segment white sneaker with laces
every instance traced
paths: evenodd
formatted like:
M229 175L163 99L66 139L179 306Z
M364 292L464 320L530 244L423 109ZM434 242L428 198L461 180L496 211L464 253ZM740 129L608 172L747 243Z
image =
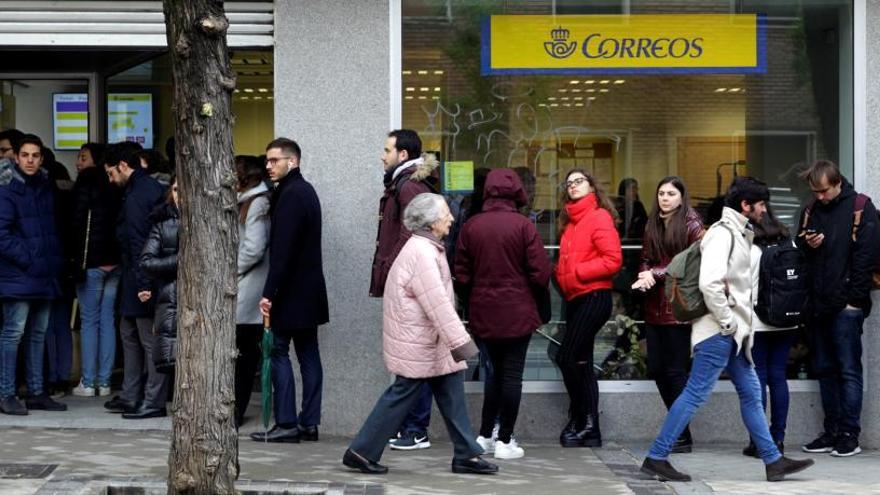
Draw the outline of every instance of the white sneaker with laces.
M518 446L518 444L512 436L509 443L505 443L499 440L495 442L494 457L500 459L516 459L524 456L524 449Z
M77 386L72 389L72 393L76 396L89 397L93 397L96 395L96 391L94 387L85 386L81 381Z
M476 437L476 441L484 451L484 454L489 454L495 452L495 447L496 441L492 438L488 438L481 436Z
M98 387L98 394L96 394L100 397L110 396L112 392L111 389L110 385L104 386L102 385Z

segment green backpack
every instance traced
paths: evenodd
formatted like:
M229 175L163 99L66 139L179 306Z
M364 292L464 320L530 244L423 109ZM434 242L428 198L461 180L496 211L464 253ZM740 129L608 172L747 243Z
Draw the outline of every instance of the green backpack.
M703 295L699 287L700 267L702 257L700 247L702 240L694 243L673 257L667 267L665 285L666 296L671 305L673 315L678 321L685 322L691 321L709 313L708 309L704 301ZM722 222L718 222L712 226L722 224ZM731 255L733 248L733 242L731 248Z

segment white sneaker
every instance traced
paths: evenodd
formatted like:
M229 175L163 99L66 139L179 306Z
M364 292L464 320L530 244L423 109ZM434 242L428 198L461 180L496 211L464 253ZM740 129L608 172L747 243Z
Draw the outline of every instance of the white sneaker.
M112 393L111 388L109 385L105 386L102 385L98 387L98 396L101 397L109 396Z
M484 454L489 454L494 452L496 443L494 439L481 436L476 437L476 441L484 451Z
M510 442L506 443L499 441L495 441L494 457L500 459L516 459L524 456L524 448L519 447L515 439L511 436Z
M89 397L94 397L96 394L96 388L92 387L85 386L81 381L77 386L72 389L72 394L76 396Z

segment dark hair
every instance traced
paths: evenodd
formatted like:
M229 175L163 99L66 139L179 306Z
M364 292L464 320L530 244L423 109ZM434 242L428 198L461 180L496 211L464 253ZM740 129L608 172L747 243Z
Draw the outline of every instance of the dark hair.
M244 191L257 185L267 179L265 167L258 157L249 155L237 155L235 159L238 189L240 191Z
M837 165L833 162L829 160L818 160L805 170L799 174L799 178L805 180L810 184L815 186L819 184L824 176L827 180L830 186L835 186L842 182L842 176Z
M660 180L655 191L653 208L647 220L644 242L646 256L650 261L657 262L664 258L671 257L688 247L688 231L687 222L688 216L693 215L688 191L682 179L677 176L668 176ZM672 213L667 221L661 217L658 195L660 188L668 183L679 191L682 201L680 207Z
M23 145L28 144L35 145L39 147L42 154L44 151L44 146L42 140L37 136L33 134L24 134L17 142L13 143L13 150L17 155Z
M80 150L88 150L92 157L92 159L96 166L102 165L106 148L103 144L89 142L91 143L86 143L81 146Z
M172 173L169 180L168 184L168 188L166 194L165 203L170 204L174 204L173 195L173 187L177 181L177 177L175 173Z
M21 131L17 129L11 128L0 132L0 140L9 140L11 146L15 151L17 143L26 135Z
M294 141L287 138L281 137L275 139L268 144L265 151L276 148L280 149L284 152L296 157L299 161L301 158L301 150L298 144Z
M725 200L725 206L740 212L741 202L745 200L748 205L752 205L760 201L769 201L769 189L765 183L753 177L747 176L741 176L734 179L729 188Z
M238 185L238 191L242 192L250 189L256 186L267 178L266 170L264 164L266 158L261 159L255 156L245 155L239 155L235 157L236 170ZM254 195L239 205L239 220L240 224L245 225L249 209L253 201L258 196Z
M625 178L620 181L618 188L618 196L624 197L628 189L634 187L638 187L638 181L634 178Z
M788 228L775 217L769 204L768 203L767 209L759 223L752 225L754 230L754 243L761 246L765 246L783 241L789 237L789 233Z
M408 129L399 129L391 131L388 135L388 137L395 137L395 148L399 151L407 151L410 160L415 159L420 157L422 152L422 142L416 131Z
M144 149L135 153L137 158L137 166L140 166L140 161L142 160L147 164L146 171L151 174L156 172L167 173L169 172L167 165L164 158L156 149Z
M130 168L135 169L140 168L139 158L138 153L143 149L141 145L132 141L122 141L110 145L105 154L105 164L112 167L116 166L121 162L125 162Z
M617 219L618 215L616 209L592 175L582 169L576 168L571 170L567 173L561 186L562 190L559 203L559 215L557 219L557 227L560 236L570 221L565 205L571 201L568 192L568 188L565 184L570 176L575 173L579 173L583 175L591 187L596 198L598 206L607 210L613 219Z

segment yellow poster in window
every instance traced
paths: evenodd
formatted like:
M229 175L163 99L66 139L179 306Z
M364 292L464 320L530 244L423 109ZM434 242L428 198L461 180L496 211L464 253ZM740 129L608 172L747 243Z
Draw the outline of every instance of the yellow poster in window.
M766 71L766 17L762 14L638 14L634 15L496 15L483 17L481 41L482 49L482 74L487 75L524 74L595 74L636 73L658 74L681 73L762 73Z

